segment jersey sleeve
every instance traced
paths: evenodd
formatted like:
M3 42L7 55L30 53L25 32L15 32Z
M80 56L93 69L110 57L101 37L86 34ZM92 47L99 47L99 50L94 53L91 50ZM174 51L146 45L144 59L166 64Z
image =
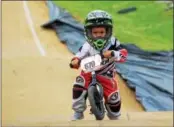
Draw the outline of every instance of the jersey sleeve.
M83 46L80 47L78 52L76 53L75 57L80 58L78 59L82 59L88 54L90 46L86 41Z

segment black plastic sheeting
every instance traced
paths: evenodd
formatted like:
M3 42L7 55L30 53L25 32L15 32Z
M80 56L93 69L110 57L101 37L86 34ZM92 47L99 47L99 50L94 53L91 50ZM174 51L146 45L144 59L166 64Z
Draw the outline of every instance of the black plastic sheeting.
M135 7L128 7L130 8L125 8L118 11L117 13L120 14L124 14L132 12L137 10L137 8Z
M120 73L123 79L125 79L129 87L130 87L136 90L136 97L144 107L146 111L168 111L173 110L173 51L165 52L166 51L152 52L144 51L134 45L130 44L126 45L122 45L128 50L129 53L127 62L123 64L118 63L116 68L118 73Z
M126 48L129 53L127 61L123 64L119 63L116 66L116 70L127 83L129 87L135 90L136 98L143 106L146 111L169 111L173 110L173 51L161 51L155 52L145 51L132 44L122 44L122 46ZM85 41L83 30L83 25L74 19L69 12L62 8L57 6L51 1L46 1L49 9L50 21L42 25L43 28L50 28L55 30L60 40L67 45L68 49L74 54L78 51L79 47L81 47Z

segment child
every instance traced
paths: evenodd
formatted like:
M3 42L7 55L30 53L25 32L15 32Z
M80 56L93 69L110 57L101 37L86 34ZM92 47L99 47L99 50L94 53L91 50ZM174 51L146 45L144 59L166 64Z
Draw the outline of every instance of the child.
M78 69L80 64L80 61L87 56L93 55L97 53L100 53L104 58L108 58L115 57L116 61L119 62L125 62L127 55L127 50L121 48L120 43L115 37L112 37L112 28L113 28L111 15L104 11L100 10L94 10L87 15L85 22L85 36L87 41L84 44L79 50L79 51L71 61L70 66L72 68ZM103 87L104 91L105 106L107 111L107 114L108 118L113 120L118 118L121 114L120 112L121 104L121 100L117 82L115 80L115 62L110 63L106 64L108 66L106 66L97 72L97 81L101 83ZM83 112L85 111L86 107L87 88L90 83L91 79L91 73L84 73L82 70L80 75L76 77L76 80L73 86L73 102L72 107L75 112L73 116L72 120L79 120L84 118Z

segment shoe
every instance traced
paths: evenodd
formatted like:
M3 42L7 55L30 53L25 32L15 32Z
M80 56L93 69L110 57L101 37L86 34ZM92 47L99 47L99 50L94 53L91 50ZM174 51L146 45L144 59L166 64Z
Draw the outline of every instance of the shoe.
M83 119L84 117L84 116L83 112L75 112L72 118L72 121L79 120Z
M119 120L119 116L117 117L107 117L111 120Z
M116 116L111 115L107 114L108 118L111 120L118 120L121 115L122 114L119 114Z

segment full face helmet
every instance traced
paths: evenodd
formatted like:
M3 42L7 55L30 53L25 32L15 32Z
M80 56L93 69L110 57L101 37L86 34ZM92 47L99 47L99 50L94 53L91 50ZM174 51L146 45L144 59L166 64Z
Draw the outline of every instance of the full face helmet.
M100 10L96 10L89 12L85 20L85 23L84 27L85 31L85 36L89 44L94 48L99 51L100 51L106 47L109 43L109 41L112 35L112 29L113 27L112 22L112 18L110 14L104 11ZM106 33L104 37L94 37L92 33L92 29L95 27L104 27L106 31Z

